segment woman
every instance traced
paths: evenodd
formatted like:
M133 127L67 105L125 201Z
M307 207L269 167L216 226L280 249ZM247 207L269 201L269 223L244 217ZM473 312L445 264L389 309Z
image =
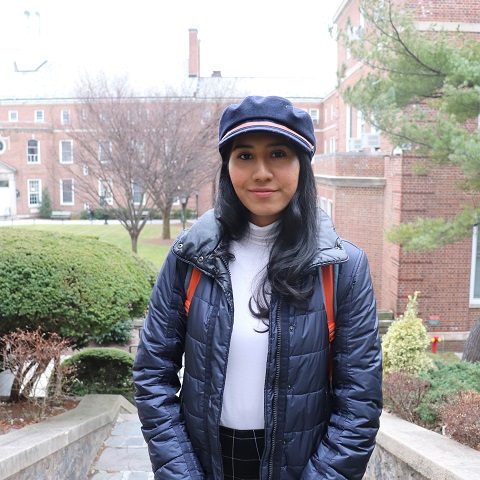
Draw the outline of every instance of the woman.
M363 251L338 237L329 217L317 207L315 180L310 163L315 150L314 128L309 115L282 97L247 97L241 104L228 106L220 119L219 146L222 162L216 206L175 240L154 288L134 367L136 402L156 479L247 479L361 479L374 446L381 409L381 357L374 296L367 260ZM339 265L335 286L335 338L330 348L320 266L333 263ZM186 287L192 265L202 273L187 316L185 312ZM182 389L178 375L184 354L185 364ZM333 365L332 382L329 378L330 359Z

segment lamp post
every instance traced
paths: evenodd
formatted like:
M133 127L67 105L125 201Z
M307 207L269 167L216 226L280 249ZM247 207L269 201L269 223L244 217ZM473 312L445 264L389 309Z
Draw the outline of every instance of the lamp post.
M182 208L182 222L183 230L185 230L186 218L185 211L188 198L186 194L181 194L180 196L180 200Z

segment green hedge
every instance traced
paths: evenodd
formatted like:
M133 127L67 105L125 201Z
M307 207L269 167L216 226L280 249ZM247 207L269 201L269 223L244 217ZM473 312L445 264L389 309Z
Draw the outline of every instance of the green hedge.
M462 362L451 363L447 364L441 361L435 361L435 368L418 376L426 380L430 383L430 390L425 396L417 410L417 412L422 420L427 423L434 423L438 421L438 415L440 410L445 406L449 399L459 392L473 390L480 393L480 363Z
M134 359L134 355L126 351L115 348L100 347L102 348L90 348L83 350L62 362L62 367L68 367L73 366L74 368L71 374L66 374L67 386L72 394L77 395L84 395L92 393L111 394L122 394L130 400L133 398L133 385L132 370Z
M152 264L131 253L126 252L97 238L37 231L33 234L26 229L0 228L0 317L0 335L18 329L35 329L40 326L43 331L55 333L72 341L77 346L83 345L89 338L109 331L114 324L129 318L142 317L146 310L157 270Z

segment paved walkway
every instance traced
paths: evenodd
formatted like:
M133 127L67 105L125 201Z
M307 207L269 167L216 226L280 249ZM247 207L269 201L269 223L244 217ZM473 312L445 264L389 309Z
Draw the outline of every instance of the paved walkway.
M115 425L100 451L92 467L88 480L154 480L146 444L144 441L140 428L140 423L137 414L119 414Z

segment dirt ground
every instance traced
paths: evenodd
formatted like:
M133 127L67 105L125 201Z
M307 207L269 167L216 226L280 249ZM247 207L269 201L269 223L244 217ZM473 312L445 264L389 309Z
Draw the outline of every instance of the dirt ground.
M76 407L80 401L70 398L66 398L58 402L46 404L26 402L14 403L0 402L0 435L5 434L14 429L19 429L31 424L38 423L49 418L65 412Z

